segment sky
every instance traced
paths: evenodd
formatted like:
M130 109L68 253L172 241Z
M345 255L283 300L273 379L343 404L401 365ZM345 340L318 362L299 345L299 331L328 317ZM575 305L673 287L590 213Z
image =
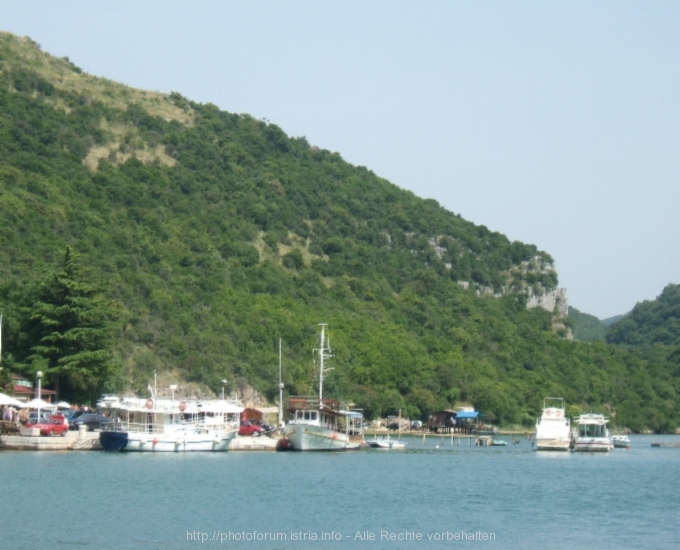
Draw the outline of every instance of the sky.
M539 2L390 0L362 1L212 1L4 0L0 5L0 30L31 37L52 55L67 57L86 72L139 88L169 92L274 123L291 136L305 136L311 144L339 153L350 163L364 167L423 198L433 198L450 211L516 240L535 244L554 258L561 286L567 288L570 305L602 319L629 311L637 302L655 298L668 283L680 283L680 2L583 1Z

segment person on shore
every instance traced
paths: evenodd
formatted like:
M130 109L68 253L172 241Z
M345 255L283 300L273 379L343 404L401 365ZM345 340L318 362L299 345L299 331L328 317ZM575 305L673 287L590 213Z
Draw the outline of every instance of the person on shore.
M285 432L285 422L282 420L280 423L279 427L280 435L283 436Z

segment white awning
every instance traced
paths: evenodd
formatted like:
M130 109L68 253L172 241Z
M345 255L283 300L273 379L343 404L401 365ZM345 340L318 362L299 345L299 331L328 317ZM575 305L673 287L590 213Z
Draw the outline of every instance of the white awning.
M0 406L12 406L22 408L26 405L24 403L10 396L0 392Z
M36 398L22 405L23 407L31 409L55 409L56 405L47 402L41 399Z

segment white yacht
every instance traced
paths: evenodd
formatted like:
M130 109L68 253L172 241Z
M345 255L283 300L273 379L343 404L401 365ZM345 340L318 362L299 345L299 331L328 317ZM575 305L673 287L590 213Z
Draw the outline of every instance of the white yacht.
M588 413L590 414L581 414L577 420L577 426L575 434L574 447L574 451L597 452L610 452L612 444L610 434L608 427L608 419L601 414Z
M571 440L571 429L570 420L566 417L565 412L564 399L560 397L559 398L545 397L541 418L536 421L536 434L535 438L536 450L541 451L568 451Z
M101 412L109 415L110 421L100 434L100 443L105 450L116 451L161 452L204 451L227 451L230 442L237 434L241 413L243 409L240 403L228 400L184 400L148 398L105 396L97 405Z
M319 397L290 397L288 401L288 408L289 418L284 431L284 442L281 447L299 451L342 450L355 449L364 444L363 433L363 415L360 411L343 410L339 401L323 397L323 382L325 374L329 369L325 369L325 361L332 358L329 339L326 335L326 324L321 324L321 333L319 347L313 350L319 361Z
M626 435L615 435L611 437L612 443L613 448L629 448L631 443L630 438Z

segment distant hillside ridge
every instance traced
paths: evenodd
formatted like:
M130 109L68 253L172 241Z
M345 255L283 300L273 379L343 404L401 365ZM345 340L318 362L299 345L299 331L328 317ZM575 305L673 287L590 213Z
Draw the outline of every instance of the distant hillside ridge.
M334 355L332 372L325 383L326 392L362 407L368 418L401 412L407 417L426 419L431 412L467 402L484 412L491 423L532 427L546 395L560 395L575 406L610 413L617 424L636 430L670 431L680 420L676 384L667 363L653 363L625 347L569 341L566 291L560 289L552 257L534 245L513 241L396 186L362 166L351 166L338 154L310 144L304 137L290 138L277 125L191 101L177 93L144 92L86 74L67 59L46 55L34 41L0 32L0 311L3 315L3 371L30 376L42 369L46 388L58 381L60 348L37 342L34 312L45 283L60 266L67 248L88 279L81 284L100 287L115 314L113 361L98 378L97 392L130 391L143 394L156 372L187 387L199 387L230 392L259 394L271 402L278 399L278 339L282 338L285 394L311 395L316 385L311 359L319 322L328 323ZM64 399L85 400L76 376L60 385ZM91 363L76 355L78 367L91 374Z
M670 345L680 345L680 284L668 284L654 301L646 300L635 305L631 312L609 326L606 335L607 342L614 344L626 344L636 346L659 344Z
M569 306L568 313L572 323L573 333L575 339L583 342L604 341L607 327L603 321L592 315L584 313L573 307Z

